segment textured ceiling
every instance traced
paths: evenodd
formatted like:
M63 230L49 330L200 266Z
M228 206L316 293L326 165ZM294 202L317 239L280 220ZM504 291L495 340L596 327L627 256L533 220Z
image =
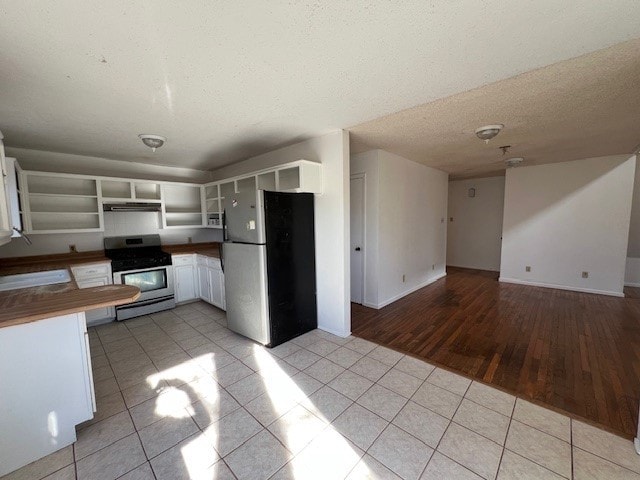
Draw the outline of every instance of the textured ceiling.
M282 0L245 2L197 1L63 0L52 2L33 0L2 0L0 6L0 124L7 146L202 169L227 164L300 139L356 124L636 38L640 4L637 0L562 2L555 0L487 0L325 1ZM153 155L137 138L139 132L167 135L168 143ZM456 122L456 128L414 132L414 136L439 136L477 126L474 122ZM528 121L526 111L515 122L510 118L494 119L507 122L510 130ZM362 128L356 130L364 140L373 140ZM407 156L425 158L418 147ZM485 110L487 118L501 115ZM464 161L449 155L449 162Z
M374 120L351 128L352 152L381 148L450 173L452 177L486 176L505 168L504 160L510 157L525 157L523 166L634 152L640 143L640 39L532 71L518 76ZM498 123L506 125L501 133L487 144L477 138L474 132L477 127ZM505 156L499 146L512 145Z

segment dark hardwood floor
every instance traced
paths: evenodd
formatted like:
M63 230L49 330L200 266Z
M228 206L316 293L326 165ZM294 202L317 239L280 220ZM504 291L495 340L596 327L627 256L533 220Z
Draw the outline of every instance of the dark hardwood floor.
M627 298L620 298L527 286L498 283L497 273L448 267L448 276L380 310L352 304L352 334L413 355L503 389L519 396L598 424L625 437L635 437L640 393L640 289L628 289Z

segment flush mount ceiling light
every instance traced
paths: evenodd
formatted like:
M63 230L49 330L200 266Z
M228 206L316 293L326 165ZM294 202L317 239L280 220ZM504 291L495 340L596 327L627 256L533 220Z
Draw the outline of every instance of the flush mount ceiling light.
M166 137L158 135L148 134L140 134L139 137L145 145L151 148L154 153L156 149L162 147L166 141Z
M517 166L524 161L524 158L520 157L513 157L515 158L510 158L504 161L506 162L507 167L515 167Z
M487 143L499 133L504 126L503 124L496 124L494 125L488 125L478 128L475 132L476 136Z

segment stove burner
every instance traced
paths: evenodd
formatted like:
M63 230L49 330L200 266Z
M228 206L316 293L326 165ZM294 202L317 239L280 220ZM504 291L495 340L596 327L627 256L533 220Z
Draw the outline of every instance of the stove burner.
M171 255L161 250L159 235L145 235L137 237L111 237L105 238L105 255L112 260L112 271L115 272L146 269L163 266L171 265Z

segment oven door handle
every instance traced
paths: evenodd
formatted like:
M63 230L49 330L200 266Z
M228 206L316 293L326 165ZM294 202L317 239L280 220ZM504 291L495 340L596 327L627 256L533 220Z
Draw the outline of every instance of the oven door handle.
M148 300L139 301L127 304L121 305L116 307L116 309L121 310L125 310L127 309L156 304L166 301L174 297L173 295L169 295Z

